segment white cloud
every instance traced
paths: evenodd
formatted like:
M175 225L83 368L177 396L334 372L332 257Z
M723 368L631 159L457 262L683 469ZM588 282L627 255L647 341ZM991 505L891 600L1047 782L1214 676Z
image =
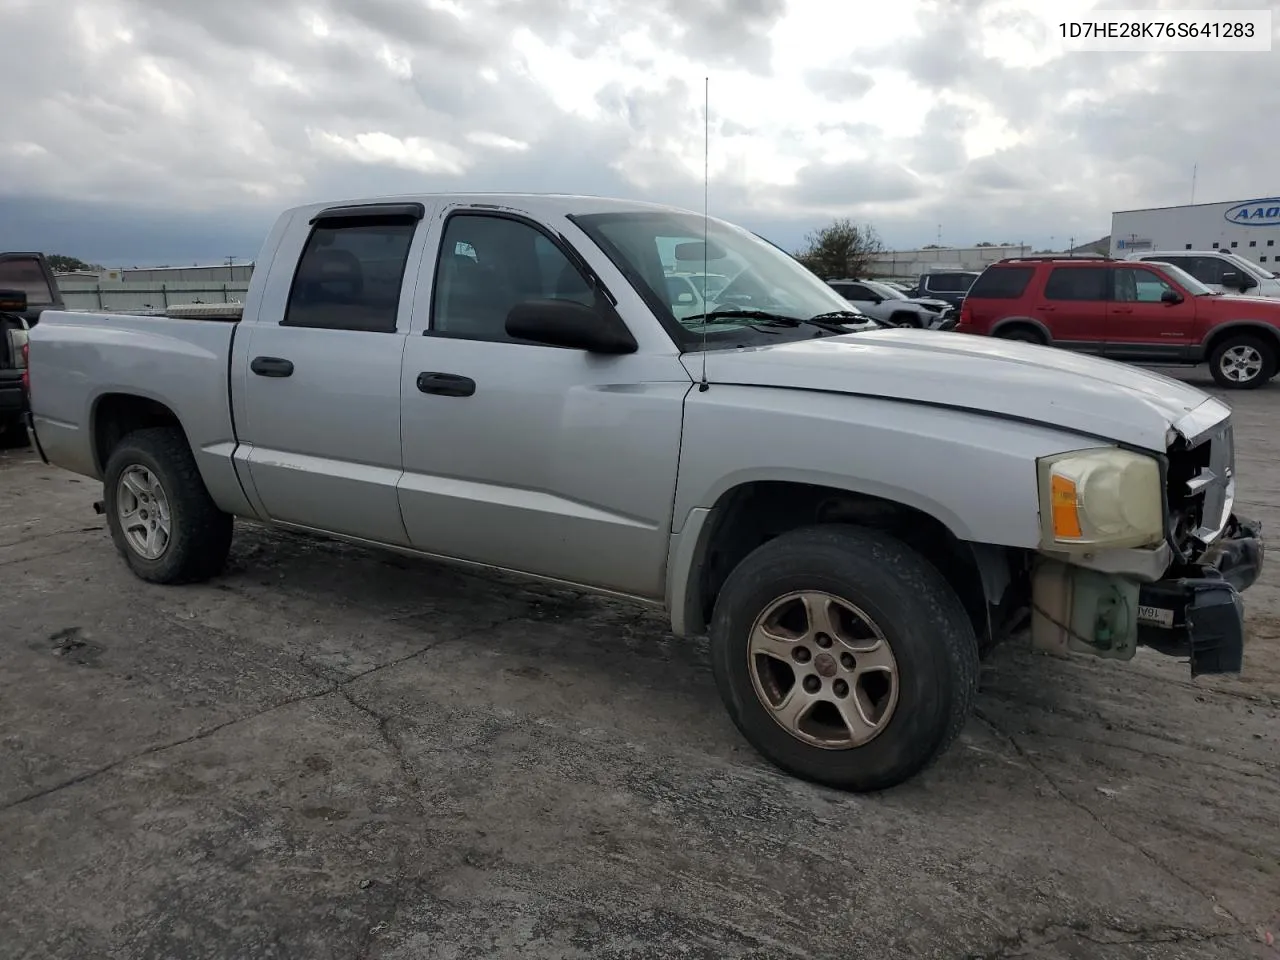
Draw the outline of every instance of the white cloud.
M711 77L711 199L716 212L777 231L787 243L833 215L870 217L891 243L928 242L940 221L953 241L1106 232L1112 208L1181 201L1192 162L1200 163L1199 195L1206 199L1273 193L1269 116L1280 101L1272 56L1064 54L1046 38L1045 24L1101 6L1086 0L902 0L889 4L833 4L825 0L652 0L644 5L611 0L286 0L264 5L250 0L66 0L55 18L37 0L0 0L0 35L6 36L6 123L21 139L0 149L0 181L8 195L117 202L172 213L244 208L268 217L280 205L323 197L412 190L528 189L615 193L701 206L704 142L703 81Z
M400 138L381 131L360 133L349 137L321 130L308 132L314 147L337 158L373 165L385 165L425 173L461 174L467 167L466 158L454 148L419 137Z

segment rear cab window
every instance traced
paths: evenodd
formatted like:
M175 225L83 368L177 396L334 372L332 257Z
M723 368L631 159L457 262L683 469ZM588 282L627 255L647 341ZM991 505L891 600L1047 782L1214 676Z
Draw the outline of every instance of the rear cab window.
M38 259L34 257L11 257L0 260L0 289L21 291L25 294L29 306L48 306L55 302L48 279Z

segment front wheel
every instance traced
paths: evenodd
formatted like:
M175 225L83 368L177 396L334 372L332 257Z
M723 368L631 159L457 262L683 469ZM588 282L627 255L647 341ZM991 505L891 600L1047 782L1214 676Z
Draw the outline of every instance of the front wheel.
M905 781L929 764L960 733L977 691L978 646L970 618L950 585L927 560L896 539L879 532L846 525L825 525L788 532L757 548L731 572L717 600L711 630L713 669L720 694L739 731L764 757L790 773L837 788L858 791L882 790Z
M221 571L229 554L234 519L219 509L210 497L182 431L175 428L151 428L133 432L122 439L108 458L104 481L104 506L113 543L137 576L151 582L173 584L206 580Z
M1277 352L1272 344L1256 336L1248 334L1228 335L1214 347L1210 354L1209 361L1211 374L1219 386L1230 389L1254 389L1261 386L1273 377L1277 370Z

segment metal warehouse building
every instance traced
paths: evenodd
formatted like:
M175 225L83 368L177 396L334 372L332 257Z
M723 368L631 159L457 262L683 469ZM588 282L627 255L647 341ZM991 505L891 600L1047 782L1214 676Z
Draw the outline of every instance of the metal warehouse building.
M1111 236L1111 255L1117 257L1146 250L1225 249L1274 270L1280 259L1280 196L1266 198L1113 212Z

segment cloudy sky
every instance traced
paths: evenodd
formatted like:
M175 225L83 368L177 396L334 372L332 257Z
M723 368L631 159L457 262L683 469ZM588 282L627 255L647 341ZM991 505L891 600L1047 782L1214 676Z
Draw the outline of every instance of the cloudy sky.
M713 213L742 222L789 248L836 215L871 222L890 246L945 244L1011 241L1041 246L1096 238L1109 231L1111 210L1187 202L1195 163L1201 202L1280 194L1275 117L1280 103L1280 43L1272 53L1065 54L1047 38L1048 22L1103 8L1279 8L1280 3L1148 0L608 0L0 0L5 76L0 131L0 249L37 248L115 265L252 258L273 215L295 202L397 192L464 190L562 191L643 198L702 207L704 77L711 78L710 200Z

